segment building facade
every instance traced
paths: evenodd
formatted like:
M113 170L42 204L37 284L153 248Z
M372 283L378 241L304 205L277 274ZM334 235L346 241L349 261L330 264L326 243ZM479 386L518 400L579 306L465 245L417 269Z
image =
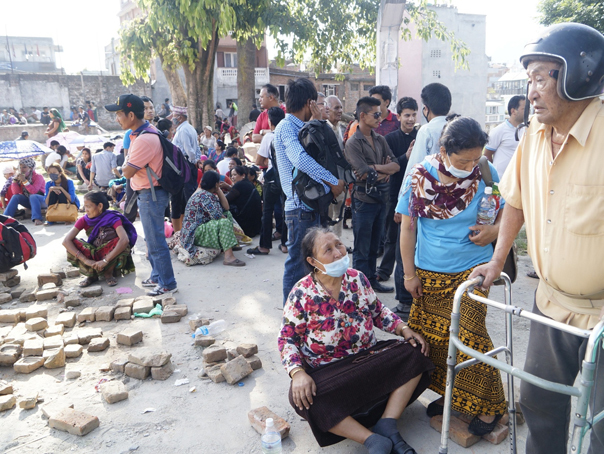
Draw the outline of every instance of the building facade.
M56 61L56 52L62 52L62 47L54 45L53 38L37 37L19 37L5 36L0 39L0 41L4 41L0 47L0 73L58 73L63 70L57 68Z

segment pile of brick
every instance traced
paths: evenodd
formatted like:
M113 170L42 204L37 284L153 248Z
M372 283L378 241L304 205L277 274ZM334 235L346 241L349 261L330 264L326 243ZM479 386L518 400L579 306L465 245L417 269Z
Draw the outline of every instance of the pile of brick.
M128 358L116 360L111 363L111 369L116 373L121 373L133 378L144 380L150 376L155 380L165 380L169 378L175 370L171 361L171 354L163 351L158 352L147 348L142 349L138 349L129 353Z
M256 344L241 344L235 349L228 349L215 343L215 339L205 336L197 336L195 340L195 345L204 347L202 354L204 368L199 377L203 379L209 379L216 383L226 382L231 385L236 384L249 375L255 370L262 368L262 363L260 359L256 354L258 353L258 348Z

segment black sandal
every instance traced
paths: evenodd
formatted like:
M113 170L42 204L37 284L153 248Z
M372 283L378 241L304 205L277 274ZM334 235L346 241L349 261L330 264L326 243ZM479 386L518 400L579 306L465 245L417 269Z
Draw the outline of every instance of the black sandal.
M504 415L495 415L495 419L491 423L487 423L483 421L477 416L473 418L469 425L468 430L471 434L479 436L483 436L490 433L494 430L497 425L499 421Z
M444 406L440 404L437 403L437 401L433 401L435 402L430 403L427 408L426 410L427 416L431 418L438 415L443 415Z
M247 250L247 254L260 255L267 255L270 253L266 252L262 252L259 248L260 247L254 247L256 248L251 248Z
M390 454L417 454L415 450L403 439L400 433L396 432L396 433L387 437L393 442L393 447Z
M110 287L113 287L117 285L117 279L113 276L110 277L105 279L106 284Z
M86 287L87 287L94 283L98 281L98 278L96 277L86 277L85 279L79 282L79 286L83 288Z

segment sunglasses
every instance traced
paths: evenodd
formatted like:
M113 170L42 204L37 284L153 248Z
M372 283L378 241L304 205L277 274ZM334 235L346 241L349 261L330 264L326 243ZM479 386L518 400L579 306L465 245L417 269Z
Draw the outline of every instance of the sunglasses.
M380 111L373 113L373 118L377 120L377 119L381 118L382 114L381 111Z

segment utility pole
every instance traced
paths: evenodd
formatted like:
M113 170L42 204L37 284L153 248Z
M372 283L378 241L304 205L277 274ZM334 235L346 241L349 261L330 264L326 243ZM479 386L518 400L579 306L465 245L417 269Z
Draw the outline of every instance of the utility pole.
M7 28L5 28L6 38L6 46L9 57L10 64L11 68L11 72L14 76L14 70L10 48L7 31Z

